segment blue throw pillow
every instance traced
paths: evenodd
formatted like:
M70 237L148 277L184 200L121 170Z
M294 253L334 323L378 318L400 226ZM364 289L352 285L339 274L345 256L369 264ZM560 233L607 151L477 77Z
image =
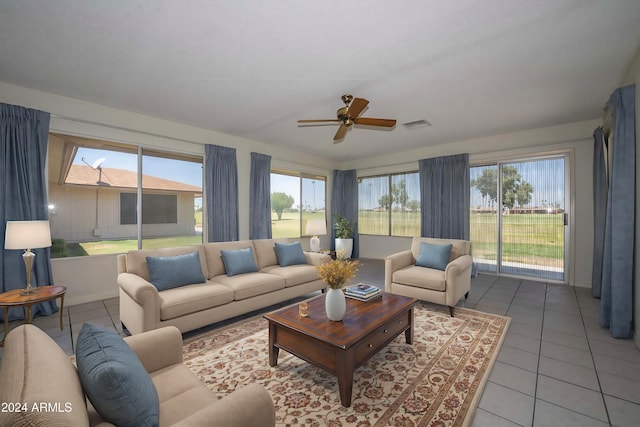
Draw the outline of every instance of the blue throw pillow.
M120 427L151 426L159 426L159 399L152 380L135 353L115 331L96 325L84 324L79 334L76 345L76 362L81 383L84 391L99 414L107 421Z
M226 273L229 277L236 275L246 273L257 272L258 268L255 262L251 248L245 248L247 249L231 250L220 250Z
M151 278L152 284L160 291L177 287L189 284L202 283L206 281L202 272L199 255L198 251L191 253L182 255L161 257L146 257L148 268Z
M452 244L439 245L422 242L420 248L420 252L416 262L416 266L431 268L441 270L445 270L448 263L452 247Z
M307 264L307 261L302 249L300 242L286 243L281 243L275 242L275 248L280 266L286 266L302 264Z

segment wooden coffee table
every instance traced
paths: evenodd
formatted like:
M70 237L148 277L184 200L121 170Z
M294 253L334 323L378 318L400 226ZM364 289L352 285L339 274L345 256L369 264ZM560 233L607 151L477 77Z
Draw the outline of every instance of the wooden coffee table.
M350 407L351 401L354 371L404 331L407 344L412 344L413 336L413 307L418 300L402 296L383 292L382 298L367 302L363 302L348 298L346 313L342 321L336 322L327 319L325 309L325 294L308 300L308 317L300 317L297 304L269 313L264 316L269 321L269 366L276 366L280 348L337 376L342 406Z

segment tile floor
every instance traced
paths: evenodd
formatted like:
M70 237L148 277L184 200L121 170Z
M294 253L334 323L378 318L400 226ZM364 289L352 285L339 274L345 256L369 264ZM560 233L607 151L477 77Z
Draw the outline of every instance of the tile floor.
M607 331L598 326L599 300L591 298L589 289L571 287L482 274L473 279L469 298L458 305L511 317L512 321L504 343L478 406L471 427L528 426L640 426L640 352L632 340L620 340L612 338ZM61 332L58 326L59 314L36 318L34 323L46 331L70 354L82 324L88 322L112 327L123 335L119 320L118 300L116 298L64 308L65 329ZM383 286L384 265L382 261L365 259L357 280ZM207 328L219 327L220 323Z

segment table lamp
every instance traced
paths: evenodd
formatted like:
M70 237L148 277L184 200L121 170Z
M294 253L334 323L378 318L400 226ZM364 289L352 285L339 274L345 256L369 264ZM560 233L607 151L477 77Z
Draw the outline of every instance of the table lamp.
M48 247L52 246L49 221L47 220L36 220L34 221L7 221L6 226L5 245L5 249L21 249L25 250L22 256L26 267L26 287L21 293L21 295L27 295L35 293L35 290L31 288L31 275L33 263L35 256L31 249Z
M326 222L323 220L308 220L306 226L306 235L311 235L310 244L310 250L314 252L319 252L320 248L320 241L318 235L326 235Z

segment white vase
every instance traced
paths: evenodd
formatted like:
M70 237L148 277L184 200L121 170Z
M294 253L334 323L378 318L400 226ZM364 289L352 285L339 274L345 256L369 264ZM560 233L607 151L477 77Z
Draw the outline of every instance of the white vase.
M353 246L353 239L346 239L336 238L335 243L336 257L340 259L350 259L352 254Z
M329 288L325 298L325 307L327 316L329 320L336 321L340 321L343 319L346 309L346 299L342 289L335 289Z

